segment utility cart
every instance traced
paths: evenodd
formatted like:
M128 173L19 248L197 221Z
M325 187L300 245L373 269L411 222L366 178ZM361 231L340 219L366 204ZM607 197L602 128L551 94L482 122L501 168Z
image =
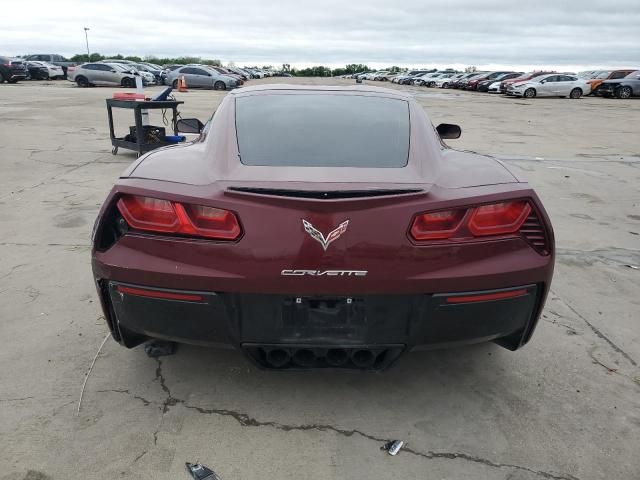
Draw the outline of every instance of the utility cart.
M178 136L178 131L176 126L178 114L177 107L185 102L172 100L162 101L142 101L111 99L106 99L109 123L110 135L112 146L112 154L116 155L120 147L136 151L138 157L144 153L163 146L175 144L175 139L166 137L165 132L165 128L161 126L143 125L143 110L151 110L160 109L164 110L171 109L172 113L170 127L173 131L174 136ZM114 127L112 108L120 108L133 110L135 123L135 126L130 126L129 134L123 137L116 137Z

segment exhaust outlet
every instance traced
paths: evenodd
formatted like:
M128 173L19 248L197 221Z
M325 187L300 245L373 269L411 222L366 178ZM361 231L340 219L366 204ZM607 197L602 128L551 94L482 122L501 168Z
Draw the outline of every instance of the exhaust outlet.
M360 368L368 368L372 367L375 361L375 357L373 353L369 350L355 350L352 354L351 359L354 365Z
M280 368L284 366L289 362L291 358L290 353L283 349L271 349L266 354L266 360L272 367L276 368Z
M316 355L312 350L308 349L299 349L294 353L293 358L294 363L302 367L311 367L315 365L316 361Z
M344 365L348 360L348 355L345 349L334 348L328 350L326 356L326 360L329 365L336 367Z

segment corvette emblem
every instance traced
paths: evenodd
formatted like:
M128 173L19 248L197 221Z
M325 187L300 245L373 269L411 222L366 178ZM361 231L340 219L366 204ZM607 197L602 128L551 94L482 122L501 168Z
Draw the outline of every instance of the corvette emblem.
M349 221L350 220L346 220L340 224L337 228L330 232L326 237L309 222L303 219L302 222L305 230L312 238L320 243L325 251L332 242L336 240L345 232L346 232Z

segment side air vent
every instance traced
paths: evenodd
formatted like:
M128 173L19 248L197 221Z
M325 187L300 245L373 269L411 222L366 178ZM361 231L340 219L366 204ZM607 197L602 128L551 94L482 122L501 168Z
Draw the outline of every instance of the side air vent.
M520 229L519 231L527 241L536 251L542 255L548 255L550 252L548 236L536 212L532 210Z
M418 193L423 191L420 189L395 189L351 190L329 191L294 190L282 189L259 188L241 187L230 187L227 191L258 194L283 197L321 199L335 199L364 198L390 196Z

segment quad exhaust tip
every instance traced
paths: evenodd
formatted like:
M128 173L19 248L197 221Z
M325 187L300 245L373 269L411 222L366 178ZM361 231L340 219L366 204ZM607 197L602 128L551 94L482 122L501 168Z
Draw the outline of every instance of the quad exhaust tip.
M285 345L269 345L243 344L242 348L248 356L262 367L277 369L343 368L360 369L378 369L385 368L398 358L404 349L404 345L396 345L368 347L342 347L330 346L324 347Z

